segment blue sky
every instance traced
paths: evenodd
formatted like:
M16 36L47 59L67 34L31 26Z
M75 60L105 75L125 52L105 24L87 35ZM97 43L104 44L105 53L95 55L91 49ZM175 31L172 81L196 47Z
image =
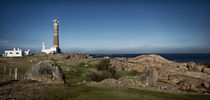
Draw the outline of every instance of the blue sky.
M10 49L14 47L19 47L25 49L29 48L35 51L41 51L41 42L45 41L48 49L52 45L53 37L53 19L58 17L60 24L60 28L59 32L60 36L60 47L63 52L95 53L210 53L210 1L206 0L70 0L66 1L58 0L19 0L21 1L13 0L1 0L0 3L0 42L1 52L5 49Z

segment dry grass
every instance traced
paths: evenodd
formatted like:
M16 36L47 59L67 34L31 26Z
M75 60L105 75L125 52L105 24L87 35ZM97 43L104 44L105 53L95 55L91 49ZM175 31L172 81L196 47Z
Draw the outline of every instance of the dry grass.
M0 57L0 80L2 81L0 81L1 83L4 79L4 66L6 69L6 74L5 72L6 80L14 79L14 69L17 68L18 68L18 79L20 80L24 79L25 72L26 72L28 68L40 61L46 59L48 59L48 57L46 56L32 55L34 56L27 56L18 58L14 58ZM10 69L11 69L12 78L9 77Z

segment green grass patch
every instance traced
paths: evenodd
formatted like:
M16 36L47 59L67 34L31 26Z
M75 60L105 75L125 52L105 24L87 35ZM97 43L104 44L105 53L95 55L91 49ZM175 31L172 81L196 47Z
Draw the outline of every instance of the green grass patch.
M75 65L71 66L67 66L64 64L59 64L58 62L59 67L60 65L64 70L65 76L66 76L66 80L68 84L78 84L76 83L81 82L88 79L86 78L85 73L89 70L87 69L94 68L95 68L95 66L90 64L82 63ZM65 69L68 69L68 71L66 70Z
M147 90L142 89L126 88L121 88L105 87L107 86L101 87L92 87L84 85L72 85L70 86L53 87L51 88L45 93L47 94L42 96L38 99L42 100L46 99L51 100L91 100L208 100L210 96L210 95L201 95L183 94L176 94L160 92Z

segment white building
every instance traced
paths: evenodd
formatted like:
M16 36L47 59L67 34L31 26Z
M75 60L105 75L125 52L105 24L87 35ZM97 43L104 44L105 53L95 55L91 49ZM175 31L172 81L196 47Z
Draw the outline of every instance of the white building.
M42 49L41 52L43 52L47 54L52 53L56 53L57 52L57 48L56 47L52 47L49 49L45 49L45 43L43 41L42 45Z
M23 54L23 51L20 49L18 47L16 51L16 48L12 49L14 50L5 50L5 54L4 52L3 56L8 57L21 57L25 55L25 56L30 55L30 51L29 48L26 52L25 50Z
M24 55L26 56L30 55L30 50L29 49L26 51L24 51Z

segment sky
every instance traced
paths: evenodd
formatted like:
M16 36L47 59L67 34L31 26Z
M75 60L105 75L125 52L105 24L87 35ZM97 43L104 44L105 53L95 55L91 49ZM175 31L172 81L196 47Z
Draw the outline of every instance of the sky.
M63 52L69 53L76 52L80 53L113 54L120 54L125 53L129 54L144 53L210 53L210 0L67 0L0 0L0 48L1 52L6 49L18 48L27 49L31 49L34 53L41 52L41 43L45 42L47 48L51 48L53 41L53 20L57 17L59 20L59 33L60 47Z

